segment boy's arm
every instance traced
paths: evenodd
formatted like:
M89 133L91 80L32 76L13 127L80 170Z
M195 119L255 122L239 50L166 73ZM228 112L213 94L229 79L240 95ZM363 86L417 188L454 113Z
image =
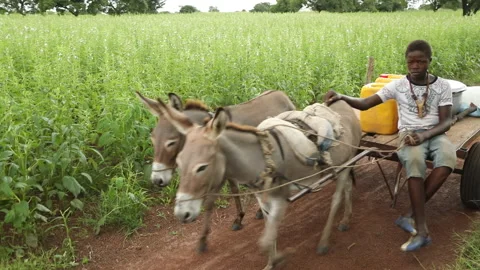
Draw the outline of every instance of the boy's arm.
M370 108L380 104L383 102L379 95L375 94L366 98L358 98L350 97L345 95L339 94L332 90L329 90L324 97L324 101L327 105L328 106L333 103L339 100L343 100L349 104L352 107L359 110L366 110L370 109Z
M420 133L414 133L410 134L411 139L406 139L405 142L407 145L411 145L413 146L418 145L431 138L440 134L442 134L449 130L452 124L453 124L451 116L451 112L452 106L449 105L445 106L438 106L439 112L439 123L433 128Z

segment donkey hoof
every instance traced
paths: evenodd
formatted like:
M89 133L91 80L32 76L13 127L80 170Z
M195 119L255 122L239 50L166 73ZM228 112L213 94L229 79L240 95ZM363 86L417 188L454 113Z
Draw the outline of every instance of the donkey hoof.
M260 220L264 218L263 213L260 208L256 213L255 218L255 219Z
M338 226L338 230L343 232L349 230L349 225L347 224L341 224Z
M317 249L317 254L322 255L324 255L328 253L329 247L327 246L318 246Z
M273 258L272 263L272 269L282 265L284 264L286 260L286 256L282 254L278 254Z
M206 242L201 242L198 244L197 251L197 252L201 254L206 252L207 250L207 246Z
M232 226L232 231L237 231L242 229L243 227L243 225L242 224L234 223Z

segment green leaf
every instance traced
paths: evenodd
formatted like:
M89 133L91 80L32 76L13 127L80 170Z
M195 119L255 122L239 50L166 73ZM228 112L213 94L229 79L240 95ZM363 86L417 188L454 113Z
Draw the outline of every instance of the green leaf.
M84 192L84 189L77 181L74 177L68 176L64 176L62 180L63 186L68 190L76 197L77 197L83 189Z
M26 220L29 214L29 206L27 202L25 201L21 201L21 202L14 204L11 211L9 212L5 218L6 223L7 222L11 222L15 228L21 228L23 224Z
M92 177L87 173L81 173L81 175L85 176L89 181L92 185L93 182Z
M74 199L69 203L72 205L72 206L80 210L83 210L84 205L82 201L76 198Z
M38 213L35 213L34 216L34 218L41 220L45 222L49 222L48 221L47 217L44 216Z
M37 203L36 208L40 211L48 213L49 213L53 212L45 206L39 203Z
M10 186L8 181L2 180L0 184L0 192L4 194L8 197L12 197L14 194L14 193ZM5 176L4 179L6 178Z
M28 233L26 236L26 244L30 247L34 248L38 247L38 238L35 234L31 233Z
M95 234L98 235L100 231L100 228L105 225L106 220L107 216L102 216L98 221L95 227Z
M44 190L42 186L38 184L33 184L32 186L36 188L40 191L43 192Z
M28 202L24 201L20 201L19 203L14 204L13 209L15 210L16 214L22 216L27 217L29 214L29 207Z
M0 153L0 160L7 160L11 157L14 152L12 151L4 151Z
M62 200L63 200L66 195L66 193L61 191L59 191L56 193L59 199Z
M106 132L101 135L98 142L98 145L101 147L108 145L114 142L115 139L111 132Z
M13 223L16 217L15 213L16 212L12 209L8 211L4 219L5 222L8 223Z
M26 183L22 182L19 182L15 183L14 187L17 189L24 189L29 185Z

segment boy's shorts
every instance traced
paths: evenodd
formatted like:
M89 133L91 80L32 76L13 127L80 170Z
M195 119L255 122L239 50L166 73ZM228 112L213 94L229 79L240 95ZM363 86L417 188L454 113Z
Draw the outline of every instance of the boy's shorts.
M427 168L426 163L427 158L433 161L434 168L445 166L450 168L453 170L455 167L457 158L456 155L456 150L453 144L449 140L445 134L440 134L425 141L421 144L417 146L408 146L406 145L397 152L399 159L406 171L406 175L407 179L413 177L425 179L426 171ZM405 136L410 132L402 132L399 134L400 142L403 143ZM421 132L421 130L416 131L417 132Z

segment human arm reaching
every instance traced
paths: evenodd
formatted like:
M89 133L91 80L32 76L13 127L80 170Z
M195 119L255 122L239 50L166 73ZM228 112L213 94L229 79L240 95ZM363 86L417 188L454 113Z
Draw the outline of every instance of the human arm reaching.
M358 98L350 97L345 95L339 94L333 90L329 90L325 95L324 98L324 102L325 102L327 106L329 106L333 103L339 100L342 100L346 102L352 107L356 109L364 111L370 109L370 108L380 104L383 102L381 98L376 94L370 96L366 98Z

